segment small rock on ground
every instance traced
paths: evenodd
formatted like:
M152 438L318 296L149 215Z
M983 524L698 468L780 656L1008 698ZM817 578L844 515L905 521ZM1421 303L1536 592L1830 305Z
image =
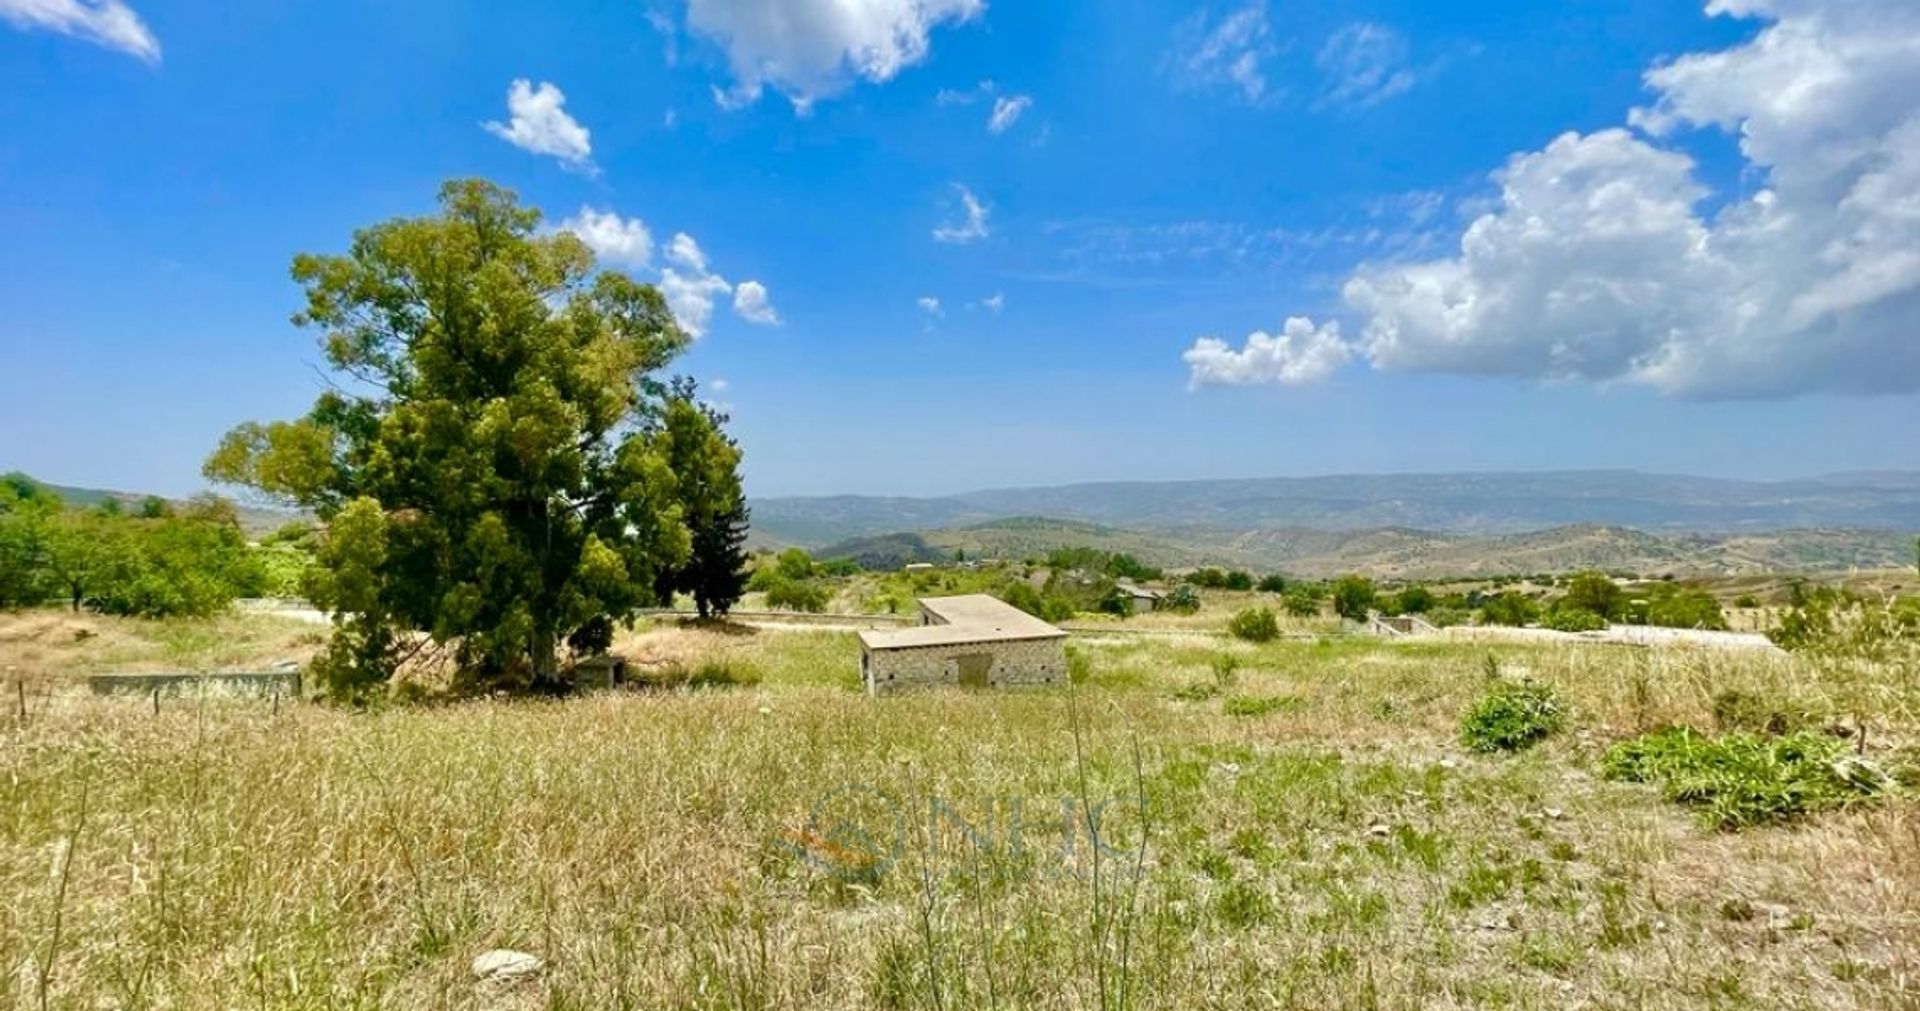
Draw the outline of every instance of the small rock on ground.
M483 953L475 958L471 967L474 975L483 982L504 982L520 980L536 975L545 967L543 961L533 954L505 949L495 949Z

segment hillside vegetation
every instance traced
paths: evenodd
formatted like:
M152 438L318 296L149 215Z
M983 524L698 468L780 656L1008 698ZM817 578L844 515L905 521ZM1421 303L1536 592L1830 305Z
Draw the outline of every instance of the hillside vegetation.
M1291 528L1238 531L1192 528L1156 531L1131 530L1080 521L1023 517L959 527L851 540L820 549L822 558L856 558L879 568L957 557L1031 558L1065 546L1128 554L1156 567L1181 568L1211 565L1285 571L1315 578L1358 572L1384 578L1419 579L1593 570L1658 574L1725 575L1891 568L1912 564L1915 539L1908 533L1870 530L1791 530L1751 534L1662 536L1626 528L1580 525L1509 535L1462 535L1400 528L1348 531Z
M1920 530L1920 473L1894 472L1838 475L1782 482L1755 482L1619 471L1362 475L1234 480L1105 483L984 491L934 498L840 496L821 498L767 498L752 502L754 523L769 539L812 547L873 534L958 528L1020 516L1049 516L1129 529L1315 529L1348 531L1400 527L1446 533L1507 534L1571 525L1597 524L1666 533L1824 528Z

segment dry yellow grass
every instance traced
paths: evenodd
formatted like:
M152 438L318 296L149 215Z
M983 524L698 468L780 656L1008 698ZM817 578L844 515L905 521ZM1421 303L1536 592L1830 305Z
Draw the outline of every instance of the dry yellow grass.
M721 654L764 677L756 690L598 696L562 702L482 702L357 714L316 707L186 703L153 716L140 704L91 703L48 712L0 738L0 1001L3 1005L137 1008L1017 1008L1914 1007L1920 942L1920 815L1906 798L1793 826L1728 835L1709 832L1646 788L1602 782L1590 770L1603 743L1646 724L1710 720L1713 695L1730 687L1819 706L1827 687L1791 660L1602 647L1498 647L1497 664L1558 686L1574 708L1572 730L1519 757L1470 756L1455 744L1460 715L1482 689L1487 649L1335 640L1254 646L1204 637L1076 642L1089 676L1072 692L916 695L877 701L854 692L852 636L824 630L721 632L646 628L621 642L629 654L680 662ZM505 990L475 983L467 962L493 946L533 951L549 963L539 980ZM1220 700L1178 702L1177 689L1212 677L1220 656L1236 658L1231 695L1289 700L1264 717L1233 717ZM1899 746L1914 732L1900 702L1875 745ZM1095 876L1085 814L1092 808L1111 847Z

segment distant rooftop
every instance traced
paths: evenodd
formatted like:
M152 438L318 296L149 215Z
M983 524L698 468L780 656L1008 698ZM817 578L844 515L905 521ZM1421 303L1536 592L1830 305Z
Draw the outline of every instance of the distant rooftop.
M959 596L920 598L920 605L941 623L900 630L862 631L860 637L864 645L873 649L891 649L960 644L974 642L1014 641L1065 637L1067 633L990 595L973 594Z

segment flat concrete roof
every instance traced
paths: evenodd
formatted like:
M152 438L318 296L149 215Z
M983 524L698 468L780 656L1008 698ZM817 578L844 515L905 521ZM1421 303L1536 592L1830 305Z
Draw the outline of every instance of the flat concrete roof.
M920 598L920 605L945 623L898 630L867 630L858 633L863 644L870 649L896 649L963 644L1029 640L1066 637L1067 633L990 595L973 594L960 596Z

